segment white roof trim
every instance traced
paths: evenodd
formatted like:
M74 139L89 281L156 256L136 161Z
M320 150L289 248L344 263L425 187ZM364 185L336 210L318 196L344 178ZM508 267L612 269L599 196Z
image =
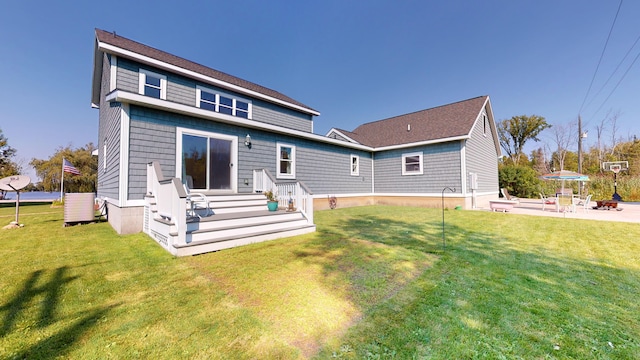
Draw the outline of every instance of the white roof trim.
M287 128L279 126L219 113L187 105L167 101L121 90L115 90L106 96L106 102L114 101L144 106L187 115L210 120L272 132L279 133L312 140L364 151L373 152L408 148L452 141L464 140L470 138L467 135L419 142L395 145L375 148L356 143L351 143L304 131Z
M220 86L243 94L275 103L304 112L312 115L319 116L319 112L269 96L261 93L238 86L189 70L136 53L113 45L98 41L98 49L102 51L124 56L129 57L150 65L167 70L185 75L189 77L198 79L210 84Z
M360 144L359 142L346 135L342 132L339 130L335 128L333 128L329 130L325 136L329 137L331 133L335 133L353 143Z
M439 143L454 141L458 141L468 139L471 137L467 135L463 135L461 136L451 137L424 141L395 145L381 147L373 148L377 151L381 151L399 149L409 148L414 147L434 144Z
M121 90L116 90L106 96L106 102L114 101L139 105L187 115L250 128L265 130L271 132L286 134L297 137L310 139L365 151L372 151L372 148L364 145L347 143L341 140L333 139L304 131L296 130L274 125L237 117L191 106L175 103Z

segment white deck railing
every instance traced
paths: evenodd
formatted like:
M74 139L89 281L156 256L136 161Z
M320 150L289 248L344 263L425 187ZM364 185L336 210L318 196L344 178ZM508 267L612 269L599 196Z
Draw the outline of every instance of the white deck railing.
M284 181L280 182L276 181L272 174L266 169L255 169L253 176L254 192L263 193L270 190L274 191L280 207L287 208L292 199L295 207L303 214L310 224L313 224L313 199L312 194L308 187L303 182L297 181Z
M155 216L153 212L149 211L147 215L150 230L162 233L158 226L152 226L157 223L151 217L168 219L175 228L177 235L172 243L162 244L167 246L171 253L174 244L186 244L186 231L187 195L182 184L178 178L173 178L165 179L162 174L160 166L158 162L153 162L148 164L147 169L147 194L155 197L156 209ZM166 236L169 234L161 234Z

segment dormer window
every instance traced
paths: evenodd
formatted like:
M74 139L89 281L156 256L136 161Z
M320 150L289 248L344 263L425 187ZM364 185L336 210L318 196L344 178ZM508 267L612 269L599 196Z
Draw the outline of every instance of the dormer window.
M239 98L203 87L199 86L196 89L196 106L200 108L217 112L247 119L251 119L251 102L247 100Z
M155 73L144 69L140 69L139 76L139 93L142 95L165 100L166 98L166 91L167 81L166 76Z

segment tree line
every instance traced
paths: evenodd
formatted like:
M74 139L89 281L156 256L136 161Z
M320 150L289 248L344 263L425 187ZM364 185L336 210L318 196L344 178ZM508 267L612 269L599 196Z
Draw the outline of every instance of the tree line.
M627 201L640 201L640 142L635 135L626 139L621 136L617 120L620 113L609 113L591 130L591 136L595 139L595 143L581 151L581 160L577 150L579 141L584 142L587 131L579 131L579 119L565 124L549 125L544 117L536 115L522 115L499 121L496 125L501 148L505 155L501 160L499 166L499 186L506 188L515 196L533 198L540 193L553 194L558 183L539 179L542 174L563 170L578 171L580 166L582 173L589 176L590 181L583 183L584 188L580 190L578 182L568 182L567 186L572 187L575 192L582 191L594 194L594 199L605 199L610 197L614 190L613 173L602 168L603 162L628 161L628 170L619 173L617 177L620 195ZM524 151L526 145L533 142L542 143L527 155Z
M539 180L542 174L560 170L578 171L578 157L577 146L579 137L577 121L553 125L549 124L544 117L537 115L521 115L496 122L500 145L505 155L499 163L499 186L508 189L511 194L521 197L537 197L539 193L552 193L556 183ZM595 127L595 144L582 151L582 173L590 176L591 181L586 184L586 190L594 194L596 198L605 198L613 189L612 174L602 170L602 163L608 161L628 161L629 168L617 176L624 200L640 200L640 141L635 137L624 139L619 134L620 130L617 123L619 113L608 113ZM97 157L91 154L96 148L93 142L79 148L59 147L49 159L32 159L29 163L35 170L41 181L24 190L59 191L63 158L69 161L80 171L80 175L64 174L64 187L66 192L95 192L97 187ZM22 173L22 165L15 161L17 150L9 145L8 139L0 128L0 178ZM524 153L525 145L532 142L543 143L528 155ZM569 184L576 189L578 184Z
M69 173L64 173L64 192L96 192L97 174L98 162L97 157L92 155L93 151L97 149L93 143L88 143L87 145L77 148L73 148L69 145L65 147L58 147L53 155L47 159L39 159L33 158L29 163L35 170L40 181L29 185L23 191L60 191L63 158L69 161L75 168L79 170L80 175L76 175ZM9 145L9 141L0 128L0 178L20 174L24 170L22 164L16 160L17 150ZM0 198L3 198L6 194L0 192Z

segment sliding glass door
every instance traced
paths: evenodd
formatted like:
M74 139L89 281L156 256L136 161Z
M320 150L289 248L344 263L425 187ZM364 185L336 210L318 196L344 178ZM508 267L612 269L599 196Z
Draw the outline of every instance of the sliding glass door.
M213 134L199 134L183 133L181 137L181 167L182 181L187 183L192 189L199 190L206 190L226 192L235 191L236 174L234 164L236 158L237 138L223 135Z

